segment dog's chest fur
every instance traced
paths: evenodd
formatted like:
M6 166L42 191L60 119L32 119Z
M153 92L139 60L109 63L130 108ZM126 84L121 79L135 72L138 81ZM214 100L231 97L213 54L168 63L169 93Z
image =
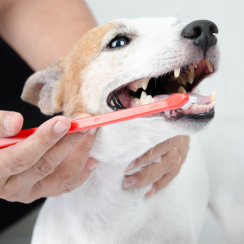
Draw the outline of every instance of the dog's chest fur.
M130 162L161 141L173 136L174 134L161 132L157 129L154 133L161 134L156 136L150 130L152 140L145 141L148 131L146 126L139 127L140 119L100 128L90 155L97 158L100 162L89 178L81 187L74 191L56 198L49 198L41 211L34 233L33 244L87 243L91 244L110 243L122 244L136 243L140 244L147 243L195 243L197 236L197 230L202 224L207 198L207 188L205 167L200 161L185 165L180 175L166 188L150 198L143 197L151 186L127 190L123 190L121 186L124 176L124 171ZM127 123L137 126L137 132L128 129ZM197 187L204 191L198 194ZM200 179L194 174L201 175Z

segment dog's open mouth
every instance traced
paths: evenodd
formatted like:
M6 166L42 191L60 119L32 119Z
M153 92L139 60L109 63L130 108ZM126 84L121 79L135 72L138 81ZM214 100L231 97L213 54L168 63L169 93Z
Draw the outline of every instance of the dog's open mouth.
M181 108L174 111L165 111L164 114L167 118L175 117L179 115L186 115L189 117L196 119L206 118L206 117L210 118L214 116L214 111L216 92L212 92L211 96L203 96L193 93L196 88L200 83L204 79L212 74L214 70L214 66L209 60L202 60L177 69L158 77L147 78L132 82L113 91L108 97L108 105L114 110L119 110L134 107L167 99L171 95L175 93L185 93L189 94L191 103L189 102Z

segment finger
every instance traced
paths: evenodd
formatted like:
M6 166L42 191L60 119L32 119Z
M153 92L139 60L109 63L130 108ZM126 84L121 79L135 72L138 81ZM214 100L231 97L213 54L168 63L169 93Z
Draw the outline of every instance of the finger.
M180 152L175 148L174 148L161 157L161 162L159 163L153 163L147 166L140 171L135 174L131 176L126 176L125 180L124 181L124 186L125 188L134 187L139 187L147 185L155 182L159 180L166 174L170 172L175 168L177 164L181 162L181 157L182 159Z
M139 166L147 163L151 161L155 160L161 156L165 154L171 149L171 145L172 139L169 139L159 144L153 148L149 150L139 158L137 159L129 165L125 172L128 172L133 169Z
M182 155L183 157L187 154L189 146L190 137L188 136L176 136L178 137L171 138L159 144L153 148L149 150L143 155L139 158L134 161L129 165L125 171L126 172L128 172L133 169L139 166L147 163L151 161L155 160L166 153L171 150L176 146L182 151Z
M40 181L33 187L32 191L32 195L35 199L36 196L56 196L61 194L65 192L69 192L81 185L88 177L97 164L97 161L93 159L88 160L90 151L95 138L96 133L96 129L91 129L85 137L77 146L65 159L58 167L55 172L44 179Z
M165 175L158 181L154 183L151 189L145 196L147 197L151 196L168 185L178 174L181 168L181 166L179 163L174 169L174 170L169 173Z
M16 112L2 111L0 111L0 137L9 137L18 134L21 129L23 125L23 118L21 114Z
M26 170L33 166L52 146L64 136L70 127L70 121L66 118L62 116L58 116L53 118L41 125L35 133L23 141L20 142L13 146L0 150L0 177L8 177L17 174Z
M21 190L18 190L18 195L24 196L26 192L31 191L34 184L54 172L55 169L64 159L78 144L86 134L78 132L73 134L66 135L61 139L50 149L42 156L38 162L29 169L23 172L13 176L9 178L5 187L8 189L11 189L17 186Z

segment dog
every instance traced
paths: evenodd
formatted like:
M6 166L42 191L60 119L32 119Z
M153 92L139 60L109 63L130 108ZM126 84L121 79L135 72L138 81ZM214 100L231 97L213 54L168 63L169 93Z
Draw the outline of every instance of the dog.
M198 102L173 111L168 111L155 115L135 119L102 127L98 131L90 155L100 162L84 184L72 192L53 198L48 198L41 210L33 233L32 244L133 244L196 244L204 221L209 198L209 178L206 164L200 154L190 153L189 158L176 178L165 188L149 198L144 197L152 185L134 189L122 189L125 170L131 162L159 143L178 135L193 134L205 128L213 118L216 93L212 92L211 96L203 96L193 93L201 81L217 72L220 58L220 54L216 36L219 30L213 22L206 20L199 20L188 23L181 23L175 18L143 18L134 20L118 19L93 29L83 36L67 56L57 60L45 70L36 72L27 80L22 95L23 100L39 107L44 114L50 115L61 112L71 120L81 113L96 115L137 106L166 99L171 93L187 93ZM191 142L192 152L194 152L195 144ZM241 243L239 238L235 243Z

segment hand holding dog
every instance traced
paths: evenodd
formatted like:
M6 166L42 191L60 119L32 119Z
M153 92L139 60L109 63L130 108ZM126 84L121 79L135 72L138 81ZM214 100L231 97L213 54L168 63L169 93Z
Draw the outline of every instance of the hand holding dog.
M159 144L145 153L144 155L133 162L129 165L126 171L127 172L139 166L147 163L161 157L160 163L155 162L145 167L139 172L135 174L130 176L126 176L125 180L124 187L128 188L133 187L139 187L147 185L153 183L151 190L145 195L149 197L169 184L179 172L186 158L189 148L190 136L177 136Z
M10 201L16 201L25 203L29 203L41 197L56 196L66 192L69 192L82 184L87 179L91 172L95 167L98 162L93 159L89 158L89 153L95 137L96 129L93 129L86 133L77 133L65 135L70 127L70 120L62 116L57 116L42 124L36 132L25 140L13 146L0 150L0 198ZM0 111L0 137L7 137L16 135L21 130L23 123L23 117L19 113L3 111ZM89 115L80 115L79 118L86 117Z

